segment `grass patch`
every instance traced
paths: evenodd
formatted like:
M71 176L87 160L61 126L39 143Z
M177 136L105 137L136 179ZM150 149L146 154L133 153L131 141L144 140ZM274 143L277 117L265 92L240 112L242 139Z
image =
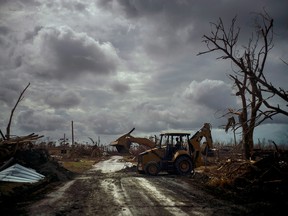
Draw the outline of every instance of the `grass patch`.
M82 173L92 168L93 164L94 164L98 161L93 160L81 159L77 161L63 161L61 162L62 166L68 170L73 172L76 173Z

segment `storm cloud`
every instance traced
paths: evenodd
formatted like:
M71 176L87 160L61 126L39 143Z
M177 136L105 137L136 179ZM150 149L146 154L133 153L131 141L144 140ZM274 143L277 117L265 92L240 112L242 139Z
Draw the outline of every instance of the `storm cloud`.
M268 79L277 86L285 88L288 82L287 67L282 60L287 60L288 17L287 13L288 3L284 0L273 1L265 0L248 1L222 0L216 2L212 0L195 1L181 0L160 0L154 1L132 0L90 0L86 1L72 0L32 0L28 0L0 1L0 107L1 111L0 128L2 132L6 127L10 112L20 93L28 83L31 83L16 111L12 126L13 134L21 135L34 132L57 140L70 130L70 122L74 120L76 140L83 142L89 137L104 137L103 142L108 143L135 127L135 134L145 136L157 134L164 130L173 129L195 132L206 122L212 123L214 138L222 140L230 140L233 134L224 134L223 127L227 119L218 117L229 108L239 109L239 105L233 89L233 84L227 75L234 72L229 60L217 60L218 53L197 56L197 54L208 49L202 41L202 36L211 32L211 22L217 22L220 16L226 27L230 25L232 19L237 15L237 24L240 28L239 47L246 45L255 27L255 15L266 11L274 20L274 46L268 55L266 71ZM258 129L255 138L277 138L281 134L286 135L288 119L278 116ZM269 128L273 127L273 132L269 133Z

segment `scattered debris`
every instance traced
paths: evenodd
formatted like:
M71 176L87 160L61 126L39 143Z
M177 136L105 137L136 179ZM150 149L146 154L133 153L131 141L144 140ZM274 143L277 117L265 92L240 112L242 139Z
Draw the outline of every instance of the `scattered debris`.
M18 149L9 160L9 162L1 172L1 176L6 174L13 169L13 172L17 172L15 179L19 180L18 182L12 181L1 181L0 186L0 207L4 212L9 209L14 208L17 203L26 202L40 197L45 195L49 191L53 189L58 185L66 181L68 181L74 178L76 174L68 170L63 167L54 159L49 155L47 150L43 149L31 148L33 149ZM46 177L33 182L33 175L41 177ZM28 175L31 179L24 182L24 178L20 179L19 177L28 177ZM29 167L29 171L25 172L25 167ZM30 170L31 169L35 170L35 173ZM23 215L21 214L14 214L17 215ZM8 177L11 179L14 177Z
M0 143L1 145L10 144L26 144L36 140L43 137L43 136L44 135L40 136L36 134L33 133L26 136L24 136L18 137L18 136L13 138L2 140Z
M44 137L33 133L26 136L17 137L6 139L0 140L0 167L8 160L15 155L16 151L20 149L32 149L33 147L33 143L31 142L38 140L38 139Z
M262 155L258 154L257 160L250 160L235 159L231 158L224 161L218 162L214 169L210 168L208 175L209 177L207 180L208 185L215 186L232 187L237 190L246 191L250 193L252 191L265 191L271 193L288 193L288 151L283 151L277 155L272 151L269 153L266 149Z

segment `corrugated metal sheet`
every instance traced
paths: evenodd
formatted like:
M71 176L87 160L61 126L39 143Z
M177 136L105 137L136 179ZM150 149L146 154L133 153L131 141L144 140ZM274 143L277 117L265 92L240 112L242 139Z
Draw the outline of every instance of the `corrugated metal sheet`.
M18 164L14 164L14 165L0 172L0 181L16 182L23 183L33 183L37 182L42 179L46 177L45 176L36 172L35 170L28 168L25 167Z

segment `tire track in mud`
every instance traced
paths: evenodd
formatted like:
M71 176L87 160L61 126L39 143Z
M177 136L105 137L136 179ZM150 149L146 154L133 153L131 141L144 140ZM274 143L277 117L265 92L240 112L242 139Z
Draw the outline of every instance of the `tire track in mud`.
M124 177L119 179L112 178L108 179L104 179L101 183L101 186L107 194L109 196L113 196L115 201L117 205L121 206L121 212L118 213L118 215L157 215L181 215L185 216L189 214L187 214L179 208L177 207L185 204L177 201L176 198L170 198L158 191L158 189L154 187L152 183L141 177Z
M41 215L45 216L46 215L50 215L50 212L53 212L55 208L59 208L58 204L66 199L66 193L69 188L74 184L76 180L72 180L62 185L64 186L60 187L56 190L48 194L47 194L46 198L37 202L29 208L29 215Z
M213 195L206 192L206 191L190 183L194 180L184 177L183 178L178 176L177 178L171 177L162 177L153 182L154 185L161 187L161 185L165 185L165 190L167 194L172 193L170 192L177 194L177 198L182 201L187 203L187 212L191 215L207 215L247 215L247 209L243 206L236 203L231 202L228 200L219 199ZM188 185L187 181L191 181Z
M121 191L125 192L121 197L129 203L127 206L132 214L130 215L175 215L179 216L190 215L240 215L245 213L245 209L243 207L227 201L220 200L192 185L187 183L180 178L168 176L162 177L158 176L154 177L145 176L141 177L133 176L135 177L125 177L121 178Z
M30 209L29 215L65 215L74 216L85 215L118 216L122 215L127 216L147 215L152 216L164 216L174 215L178 216L195 215L217 215L221 216L232 215L245 215L245 211L241 207L223 200L219 200L215 197L209 194L192 184L187 184L187 178L177 176L161 174L155 177L151 176L137 174L136 172L127 172L123 171L115 172L101 172L101 170L92 169L50 194L46 198L35 203ZM111 166L105 169L110 170ZM109 160L113 163L115 161Z
M153 214L152 215L174 215L185 216L189 214L187 214L178 207L185 205L183 202L179 201L174 197L176 196L168 196L160 190L158 189L161 189L157 187L151 182L148 179L140 177L137 177L132 180L133 179L129 179L128 183L134 182L134 184L140 186L141 188L139 191L145 192L145 196L150 198L148 199L153 200L150 204L150 208L154 208ZM122 179L122 183L124 181L127 179ZM159 213L160 208L161 209L161 213L159 214Z
M189 184L185 181L189 180L185 177L180 177L166 176L164 177L159 177L155 182L153 179L153 184L157 187L159 191L163 191L166 196L171 196L175 198L179 201L181 200L186 205L178 206L184 211L190 215L246 215L246 210L243 206L230 202L226 200L218 199L214 196L208 193L192 184Z
M115 182L115 179L105 179L101 182L101 186L107 194L111 196L112 195L116 204L117 205L121 207L121 213L120 211L119 215L125 215L130 216L128 215L133 215L125 200L125 196L123 194L123 190L121 186L120 188L119 181Z

